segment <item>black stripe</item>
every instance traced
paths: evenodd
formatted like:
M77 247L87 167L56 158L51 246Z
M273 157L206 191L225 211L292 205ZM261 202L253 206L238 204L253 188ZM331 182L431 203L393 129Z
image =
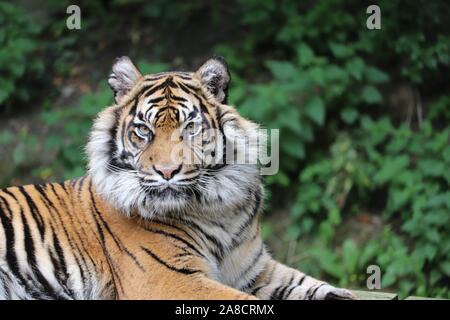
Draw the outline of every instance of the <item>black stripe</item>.
M31 213L32 216L35 221L39 231L41 238L40 237L41 242L44 237L45 231L45 225L41 215L40 214L35 202L34 201L27 191L25 190L23 186L19 186L18 189L22 194L24 196Z
M134 98L132 107L130 108L129 115L135 116L136 114L137 107L138 103L138 97Z
M240 290L246 292L255 285L256 282L259 277L259 274L257 275L252 278L243 286L242 285Z
M280 300L284 299L284 295L287 289L288 288L289 288L291 284L294 277L292 274L290 279L291 280L289 280L287 285L285 285L283 289L279 292L277 299Z
M66 196L69 192L66 187L65 182L61 182L59 183L55 183L58 185L63 189L66 194Z
M195 92L198 92L200 88L194 86L186 83L183 83L185 86Z
M198 254L199 256L204 257L204 256L197 248L187 241L177 235L161 230L154 229L150 227L145 226L144 229L147 231L154 233L163 235L177 240L181 242Z
M172 101L173 100L180 102L185 102L188 100L182 97L176 96L172 94L171 93L169 97Z
M44 205L50 213L50 205L55 211L56 209L52 203L43 189L42 185L35 185L34 188L40 195L44 200ZM28 243L28 248L31 248L34 252L34 245L28 225L24 226L25 241L31 241L32 244ZM51 290L53 290L55 298L60 298L53 289L41 273L37 269L38 273L37 275L40 282L44 281L43 284L45 286L50 286ZM52 261L53 266L56 267L56 274L60 273L58 271L60 267L60 262L55 259L54 254L50 251L50 257ZM33 266L33 262L36 266L36 261L33 252L33 258L30 263L30 259L27 252L27 258L31 266ZM22 211L21 216L24 224L27 223L26 219ZM65 280L60 282L62 284L66 282L67 278L66 269L65 270ZM55 238L55 234L53 230L53 226L51 226L53 239ZM29 239L27 239L27 235L26 230L28 230ZM26 246L27 248L27 242L25 242ZM32 267L35 269L36 267ZM64 263L65 265L65 260Z
M44 190L45 186L39 185L34 185L35 190L39 193L41 197L44 201L47 208L49 211L49 207L50 207L55 210L56 210L55 206L54 205L50 199L49 199L45 189Z
M52 232L53 236L52 239L55 252L57 257L58 263L56 271L57 271L58 279L63 287L69 295L73 297L74 296L74 292L70 289L67 288L67 280L69 276L68 273L66 260L64 254L64 252L62 248L59 240L52 226Z
M17 198L10 190L6 189L2 190L2 192L9 195L10 196L19 204L19 202Z
M117 148L116 138L117 136L118 126L122 110L121 108L119 109L115 109L113 112L114 120L113 125L110 129L109 131L110 135L110 139L108 143L109 147L109 152L110 158L112 158L116 156Z
M223 243L217 239L217 238L210 234L206 232L199 226L195 222L181 218L180 220L184 223L191 227L195 229L204 236L207 240L211 242L217 250L217 251L211 248L209 248L209 250L214 256L219 263L222 259L224 254L225 249Z
M167 74L165 73L158 73L160 74L150 75L152 76L147 76L145 77L145 81L151 81L153 82L161 79L167 76Z
M12 213L8 208L6 199L1 196L0 195L0 199L5 206L2 205L0 208L0 221L3 227L5 232L6 248L6 260L9 269L21 285L25 287L30 293L34 298L38 298L39 296L34 289L31 289L28 285L20 271L17 257L15 253L15 235L14 228L12 222ZM7 217L4 211L4 208L9 211L10 219Z
M251 295L256 295L259 291L260 290L268 285L269 284L266 284L259 286L253 289L251 293Z
M303 275L299 280L297 284L297 286L301 286L305 279L306 279L306 275Z
M165 99L165 96L161 96L161 97L154 98L148 101L148 103L153 104L159 103L160 102Z
M261 195L260 191L258 191L254 193L254 195L255 199L252 212L251 213L240 227L238 231L233 235L233 240L230 248L234 248L241 244L242 240L241 235L246 233L245 232L252 223L255 222L255 218L259 215L256 214L259 212L261 201Z
M141 249L149 255L158 262L166 267L171 270L174 271L184 274L189 275L193 274L198 273L201 271L187 268L177 268L167 263L160 258L147 248L141 246Z
M191 239L197 246L201 248L201 246L195 238L188 232L182 228L178 226L171 224L170 224L166 222L158 221L154 221L157 222L159 224L167 226L175 229L181 232Z
M167 88L169 85L169 87L173 87L173 81L169 78L162 82L162 83L151 88L150 90L146 91L144 96L147 97L151 96L151 95L160 90L163 89Z
M240 274L238 278L241 278L245 276L251 269L255 267L256 264L263 254L264 252L264 246L261 242L260 247L260 248L257 253L252 260L245 270L242 272Z
M8 282L11 282L12 280L9 274L7 273L0 267L0 287L3 288L3 291L5 295L6 300L11 300L11 297L10 288L6 286L7 281Z
M178 83L181 90L182 90L186 93L190 95L195 95L197 93L197 89L188 88L187 85L186 85L182 83Z
M313 298L315 295L318 289L327 284L323 283L321 284L314 289L311 293L309 298L307 299Z
M105 236L102 228L98 220L97 216L92 213L92 215L94 219L100 239L100 245L102 249L103 253L107 258L108 262L111 261L111 257L109 253L106 249L105 240ZM116 277L113 276L112 279L114 283L114 289L117 290L117 285L123 290L123 286L119 277L117 277L117 284L114 282L116 281ZM113 264L108 263L109 271L112 274L117 273L112 271L116 271L115 265ZM92 188L92 183L91 181L89 188L92 197L92 193L91 186Z
M35 248L34 241L31 234L30 227L24 213L21 211L21 217L23 226L24 238L25 250L28 262L32 270L34 275L36 276L37 280L42 287L46 294L55 299L59 299L62 298L54 289L40 271L37 262L35 254Z
M61 214L55 207L54 211L59 220L63 230L65 234L74 257L76 263L79 269L82 280L84 286L86 286L86 279L87 281L86 273L90 274L86 269L86 261L81 253L86 251L84 245L83 240L77 230L75 229L76 234L78 237L83 247L82 251L78 244L71 239L61 216ZM51 190L57 199L60 205L64 207L64 210L68 215L72 224L75 224L74 220L66 203L60 196L60 192L56 191L55 186L58 185L62 188L62 184L49 184ZM79 261L81 257L81 262Z
M90 188L89 187L92 205L96 214L98 218L102 224L103 228L105 228L119 249L123 250L136 264L141 270L145 272L145 268L141 265L136 256L131 253L117 237L112 231L107 223L103 218L100 212L97 207L96 202L93 195L92 188L92 184L91 183ZM104 236L102 233L103 240L104 242Z
M79 179L78 180L79 185L78 186L78 194L81 194L83 186L84 186L84 183L87 177L88 176L84 176Z
M291 287L287 293L285 295L284 299L287 299L295 288L297 288L297 286L293 285L289 286Z
M275 289L271 294L269 299L272 300L278 300L278 294L279 290L284 286L280 285L282 286L279 286L276 288Z
M209 115L209 112L207 108L204 103L203 103L201 99L198 99L199 103L200 103L200 107L201 111Z
M187 75L183 75L179 73L176 73L175 75L180 78L184 80L192 80L192 77Z

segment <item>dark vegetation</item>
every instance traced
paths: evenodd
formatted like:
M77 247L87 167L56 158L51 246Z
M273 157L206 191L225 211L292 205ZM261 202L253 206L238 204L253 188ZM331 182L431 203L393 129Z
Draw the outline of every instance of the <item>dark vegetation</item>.
M84 174L85 160L83 148L93 118L99 110L112 103L112 95L105 83L113 58L123 55L131 56L144 73L173 69L194 70L210 54L221 54L227 59L232 73L231 104L237 106L242 114L268 127L281 129L281 166L279 174L265 178L270 192L263 231L276 257L293 266L342 286L365 287L367 265L374 264L381 266L383 289L400 291L403 296L414 294L449 298L450 262L450 67L450 5L444 1L378 1L382 14L382 30L369 31L366 27L368 1L237 0L233 1L146 1L140 0L78 1L82 14L82 30L67 30L66 24L68 0L35 1L0 2L0 186L66 179Z

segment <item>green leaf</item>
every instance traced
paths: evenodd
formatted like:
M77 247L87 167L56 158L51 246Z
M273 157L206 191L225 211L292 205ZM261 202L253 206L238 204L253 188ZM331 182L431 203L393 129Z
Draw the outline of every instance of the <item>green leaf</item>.
M353 50L352 46L351 46L347 44L334 43L330 43L330 48L333 54L336 58L345 58L350 56L354 54L354 50Z
M339 279L345 276L344 267L339 263L337 263L337 257L334 252L326 248L316 247L311 249L311 254L317 261L322 269L326 272L335 277Z
M280 171L274 176L273 177L273 182L274 182L282 186L286 187L288 186L290 182L289 178L284 172Z
M63 146L63 139L62 137L58 135L53 134L48 136L45 142L45 148L50 151L52 150L56 150L61 147Z
M375 241L371 241L367 243L365 247L363 247L363 250L359 258L358 264L363 267L365 268L371 261L371 260L376 259L377 255L379 252L380 245Z
M383 275L382 280L382 286L383 288L388 287L395 283L396 281L396 276L394 272L387 272Z
M314 63L315 58L313 50L307 45L303 43L299 45L297 49L297 53L299 62L299 64L305 66L311 64L313 61Z
M388 81L389 79L389 75L384 72L374 67L366 67L364 71L365 78L366 78L368 82L376 84L380 83L384 83Z
M425 233L425 237L430 241L435 243L439 243L440 239L441 241L441 237L440 235L436 229L427 229ZM437 248L431 247L435 249Z
M357 110L353 108L346 108L341 111L341 117L344 122L348 124L353 124L356 120L359 114Z
M312 120L317 124L321 126L323 125L325 118L325 106L323 102L322 98L317 95L308 100L304 107L305 114Z
M261 225L261 237L264 239L268 239L269 237L272 233L272 229L270 224L268 223L263 222Z
M418 164L418 165L421 170L425 175L438 177L444 174L448 169L448 167L439 159L421 159Z
M285 61L279 61L271 60L266 62L266 65L269 69L276 79L283 80L287 80L296 78L299 74L299 71L295 65L289 62Z
M18 78L22 76L24 74L26 65L25 63L16 64L14 63L10 65L10 70L14 77Z
M22 144L20 144L14 149L13 154L13 158L14 164L19 165L23 163L26 159L26 150L24 145Z
M365 65L364 61L360 58L356 57L347 62L345 66L348 73L350 73L356 80L360 81L362 78L363 72Z
M320 67L313 67L309 69L308 75L313 81L313 83L321 86L325 85L325 78L327 75L324 68Z
M440 263L440 270L448 277L450 277L450 261L444 261Z
M357 270L356 269L358 254L358 249L356 245L351 239L346 239L343 245L343 261L346 269L348 273L353 273Z
M332 84L336 82L343 82L345 83L347 81L349 77L348 73L345 69L333 64L327 66L323 68L327 81L331 82Z
M11 143L12 142L14 138L14 134L9 130L2 130L4 131L0 131L0 145L5 144Z
M286 153L286 154L298 159L303 159L305 155L305 153L304 144L297 140L296 142L285 139L283 144L281 144L281 147L282 151Z
M386 158L381 169L374 177L374 181L380 184L386 183L388 181L396 177L398 173L403 171L409 164L409 160L408 156L405 155L401 156L389 158Z

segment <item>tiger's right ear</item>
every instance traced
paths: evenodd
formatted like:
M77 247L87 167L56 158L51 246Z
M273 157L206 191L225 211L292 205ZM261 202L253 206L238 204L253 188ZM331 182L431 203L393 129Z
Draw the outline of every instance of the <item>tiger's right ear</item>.
M118 105L121 100L133 87L137 81L142 75L134 65L128 56L124 56L117 59L112 68L112 72L108 79L108 83L114 93L115 97L115 101Z

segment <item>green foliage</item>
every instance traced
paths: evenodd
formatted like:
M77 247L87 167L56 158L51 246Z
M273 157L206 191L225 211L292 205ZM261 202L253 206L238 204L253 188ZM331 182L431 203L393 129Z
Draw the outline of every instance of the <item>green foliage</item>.
M87 137L96 114L105 107L112 104L112 97L111 90L104 85L96 94L83 96L76 107L72 107L63 109L52 109L41 114L41 119L44 124L53 127L52 133L47 136L44 144L47 151L56 153L56 161L49 165L38 169L37 174L54 174L53 170L58 170L60 175L65 179L71 179L85 174L85 159L84 146L87 142Z
M232 102L239 106L241 112L266 126L281 129L282 171L277 177L269 178L269 182L286 184L285 177L299 170L299 160L305 160L307 145L317 140L316 133L326 125L328 113L333 115L328 122L329 127L349 127L356 121L362 111L369 110L374 105L378 105L383 101L378 86L389 81L389 75L377 67L366 62L360 56L364 53L359 42L348 44L346 38L325 42L303 41L315 37L327 37L329 30L312 29L314 34L308 34L312 22L322 25L318 20L324 18L318 12L333 13L345 20L352 21L351 26L356 26L356 21L347 13L340 11L331 11L327 2L322 2L306 14L291 19L292 12L299 11L296 4L286 1L280 14L280 7L273 6L274 14L284 15L288 25L294 19L293 29L305 31L304 39L298 36L303 32L294 32L282 25L277 35L270 35L280 42L280 46L290 45L285 51L283 60L267 60L264 64L272 77L272 81L245 86L248 92L231 92ZM243 18L244 22L257 28L268 21L260 21L265 14L258 15L258 10L266 12L266 7L255 2L243 2L256 11L257 20ZM236 66L233 58L229 64L236 67L236 75L232 76L240 82L245 82L239 78L239 65ZM333 18L331 23L336 23L336 27L341 27L341 22ZM223 46L218 49L227 52ZM249 54L255 54L252 48ZM330 130L331 136L335 133ZM242 90L238 87L234 90Z
M38 48L37 36L39 30L22 11L10 3L4 2L0 2L0 107L0 112L5 111L4 108L10 108L13 103L19 103L28 102L34 92L26 86L31 84L25 80L38 77L43 71L44 66L42 62L36 55Z
M381 235L379 240L370 246L378 247L371 256L372 262L384 269L383 284L386 288L398 282L403 295L414 293L418 295L449 295L448 289L444 290L449 274L448 269L450 238L450 179L448 154L450 153L450 127L435 133L431 128L431 123L425 120L420 131L415 132L403 125L395 128L387 118L374 121L366 116L361 119L361 127L356 130L352 138L345 134L340 135L331 147L330 155L305 167L300 176L299 194L292 213L297 223L292 226L300 234L317 234L324 244L334 239L336 229L345 213L356 214L373 210L372 200L383 190L386 194L380 201L382 214L387 230L396 229L398 236L390 232L386 242L386 234ZM334 264L327 264L325 271L340 280L343 285L350 285L352 275L363 274L367 265L363 264L356 266L349 258L349 244L343 243L341 256L328 252L326 248L316 253L319 262L324 255L331 254L328 258L334 260ZM355 255L363 255L369 244L362 248L352 247ZM354 276L354 283L359 279Z

